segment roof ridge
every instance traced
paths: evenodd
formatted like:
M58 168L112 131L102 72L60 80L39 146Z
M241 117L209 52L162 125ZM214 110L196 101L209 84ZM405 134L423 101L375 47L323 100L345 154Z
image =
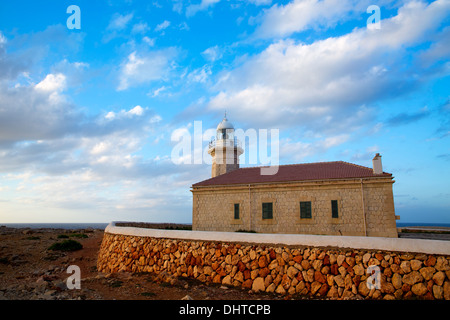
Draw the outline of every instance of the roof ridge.
M341 179L353 179L377 177L392 177L392 174L384 172L378 175L374 174L372 168L344 161L325 161L321 162L300 163L279 165L279 171L274 175L260 175L258 170L265 166L251 167L242 167L236 170L211 178L205 180L193 185L215 185L243 183L277 182L288 181L324 180Z
M300 163L282 164L277 165L280 166L292 166L307 165L313 164L332 163L337 163L341 162L342 163L347 163L344 161L336 160L338 161L329 161L311 162ZM243 167L238 168L240 169L246 169L259 168L268 167L271 165L259 165L261 166Z
M353 166L359 167L364 169L373 170L373 168L368 167L352 163L344 161L341 161L341 162L352 165Z

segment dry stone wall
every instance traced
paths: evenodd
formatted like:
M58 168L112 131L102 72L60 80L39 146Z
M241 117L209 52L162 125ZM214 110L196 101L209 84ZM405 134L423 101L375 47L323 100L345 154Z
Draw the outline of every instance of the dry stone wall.
M145 237L105 233L98 258L97 269L102 272L148 272L158 274L166 281L173 281L178 277L189 277L204 282L244 288L259 292L273 292L284 295L303 295L325 297L336 299L356 298L373 299L413 299L411 298L450 300L450 256L419 253L411 253L332 248L271 246L267 245L216 242Z

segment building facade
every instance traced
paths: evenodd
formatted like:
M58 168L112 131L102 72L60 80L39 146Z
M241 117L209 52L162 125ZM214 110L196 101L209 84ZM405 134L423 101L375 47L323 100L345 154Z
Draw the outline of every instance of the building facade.
M212 178L197 183L192 186L193 200L193 230L216 231L254 231L262 233L284 233L330 235L397 237L396 220L392 187L394 181L391 173L382 172L381 157L378 153L373 160L373 169L341 161L299 164L279 166L277 174L271 175L261 175L260 168L239 168L239 163L235 161L234 166L227 165L226 157L218 161L213 157L217 152L217 145L224 144L230 147L227 155L236 161L236 154L241 154L242 150L234 140L230 143L219 142L223 136L218 126L218 140L210 146L215 148L211 154L216 167L212 172ZM232 130L232 125L228 123L228 130Z

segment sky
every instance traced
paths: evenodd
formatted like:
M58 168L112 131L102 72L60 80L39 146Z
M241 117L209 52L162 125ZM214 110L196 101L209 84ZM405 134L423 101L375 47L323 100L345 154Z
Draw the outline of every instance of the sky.
M403 222L450 223L450 0L414 1L293 0L289 1L247 0L64 1L60 0L24 1L0 1L0 223L145 221L190 223L192 218L192 184L211 177L211 168L207 153L208 135L222 119L225 111L237 130L278 130L279 164L331 161L346 161L370 167L375 153L381 153L384 171L393 174L395 182L393 186L395 209ZM187 152L181 162L173 158L182 137L192 137L200 122L204 142L191 144L192 153ZM250 142L244 143L245 154L241 156L241 167L265 164L259 156L254 162L250 156ZM367 10L373 4L380 10Z

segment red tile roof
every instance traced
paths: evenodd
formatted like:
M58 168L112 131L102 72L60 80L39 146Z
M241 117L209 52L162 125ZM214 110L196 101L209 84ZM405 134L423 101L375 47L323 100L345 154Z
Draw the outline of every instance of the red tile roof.
M241 168L225 174L196 183L192 187L223 185L236 184L251 184L258 183L281 182L295 181L316 180L365 178L378 177L392 177L392 174L383 172L383 174L374 174L372 168L362 166L341 161L329 162L311 163L288 165L280 165L277 174L273 175L261 175L260 171L261 167L257 167Z

